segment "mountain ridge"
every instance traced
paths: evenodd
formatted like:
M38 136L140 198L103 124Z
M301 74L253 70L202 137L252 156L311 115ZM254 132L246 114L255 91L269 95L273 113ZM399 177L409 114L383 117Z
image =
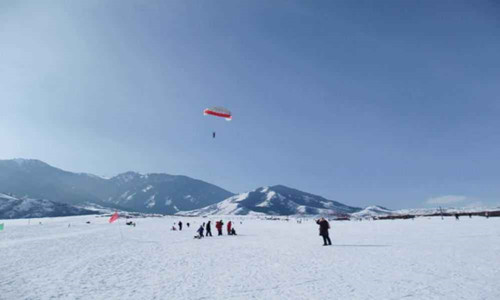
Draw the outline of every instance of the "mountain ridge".
M87 215L95 214L97 212L77 207L67 204L53 201L45 199L19 198L15 196L0 193L0 219L34 218L43 217L59 217L64 216Z
M348 206L344 204L315 195L282 185L275 185L273 186L260 187L252 191L238 194L228 198L218 203L195 210L179 213L179 214L196 216L211 215L312 215L344 215L361 210L360 208Z
M164 173L158 173L142 174L132 171L125 172L108 179L87 173L75 173L63 170L36 159L19 159L0 160L0 192L7 192L32 198L42 198L73 205L92 204L119 209L147 213L173 214L181 210L192 210L221 201L234 194L213 184L181 175L172 175Z

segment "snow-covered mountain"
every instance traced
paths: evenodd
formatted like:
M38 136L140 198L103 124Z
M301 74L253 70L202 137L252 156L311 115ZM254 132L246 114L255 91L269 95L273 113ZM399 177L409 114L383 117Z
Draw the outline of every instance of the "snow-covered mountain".
M184 176L177 176L165 174L141 174L133 172L128 172L112 178L109 181L113 188L113 192L108 195L104 201L114 204L136 211L151 213L156 213L173 214L178 212L196 209L213 204L233 195L233 194L221 188L211 184Z
M356 218L388 217L415 216L437 216L441 214L447 215L460 214L472 214L483 213L487 211L493 212L499 210L499 208L491 207L475 207L453 208L452 207L446 208L421 208L407 209L391 210L384 207L378 206L369 206L362 210L351 214L351 217Z
M180 214L197 216L208 215L247 215L251 214L264 215L343 215L355 212L361 209L348 206L341 203L326 199L322 197L304 192L281 185L267 187L262 187L250 192L239 194L231 197L221 202L196 210L181 213Z
M80 174L68 172L62 170L51 166L41 161L32 159L15 159L11 160L0 160L0 192L7 192L23 197L47 199L58 202L72 204L83 204L87 202L94 203L103 204L100 197L101 191L105 189L106 183L104 179L86 174Z
M134 172L127 172L108 179L86 173L72 173L51 166L39 160L23 159L16 159L12 160L0 160L0 191L33 198L49 199L53 201L75 205L82 205L95 204L105 207L151 213L172 214L182 210L191 210L196 209L219 202L233 195L231 192L211 184L184 176L161 174L141 174Z
M352 213L350 217L359 218L366 218L383 216L387 216L391 215L396 214L395 212L391 210L381 206L369 206L360 211Z
M41 217L51 217L68 216L81 215L96 214L96 212L76 207L66 204L43 199L18 198L16 197L0 193L0 219L28 218Z
M500 207L486 207L479 206L475 207L454 207L432 208L425 208L405 209L401 209L393 212L402 215L414 215L418 216L431 215L440 215L441 213L446 214L456 214L454 213L462 214L475 213L489 211L499 211Z

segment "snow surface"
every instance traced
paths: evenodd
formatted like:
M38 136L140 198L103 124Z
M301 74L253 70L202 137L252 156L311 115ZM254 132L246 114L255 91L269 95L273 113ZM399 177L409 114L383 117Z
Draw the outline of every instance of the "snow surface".
M142 189L142 192L145 193L154 187L152 185L148 185L146 188Z
M155 200L156 194L153 194L153 195L149 197L149 199L145 202L146 206L146 207L150 208L155 206L156 205L156 201Z
M15 201L19 199L12 196L6 194L0 193L0 198L3 198L8 200Z
M265 190L267 191L262 191L265 195L266 193L266 200L256 205L256 207L267 207L271 206L271 202L273 198L277 196L276 192L272 191Z
M419 218L413 220L331 222L333 247L323 247L316 224L310 219L298 224L295 219L274 221L260 219L256 217L223 217L225 222L232 220L239 235L207 238L200 240L192 239L201 222L214 221L222 217L200 218L172 217L136 219L137 227L124 226L125 218L108 225L107 218L91 216L22 220L5 220L5 230L0 232L0 299L341 299L500 299L500 218L461 218L459 222L451 218ZM190 222L192 226L181 231L169 231L170 226L179 221Z
M187 195L183 197L184 199L190 201L192 203L196 201L196 199L191 195Z
M94 174L88 173L82 172L84 173L78 173L79 175L84 176L85 176L96 179L100 179L109 180L109 178L101 176L96 175Z
M247 192L230 197L227 199L215 204L197 210L191 211L183 211L179 214L190 215L202 215L209 214L213 211L217 211L219 214L226 215L232 215L240 213L245 209L238 207L239 202L241 202L247 199L250 194Z

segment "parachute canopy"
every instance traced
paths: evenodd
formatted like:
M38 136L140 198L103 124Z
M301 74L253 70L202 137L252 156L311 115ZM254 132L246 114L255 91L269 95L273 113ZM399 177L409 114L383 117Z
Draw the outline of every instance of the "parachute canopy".
M210 115L218 117L224 118L229 121L232 120L232 116L231 112L227 109L222 107L211 107L213 108L208 108L204 110L204 115Z

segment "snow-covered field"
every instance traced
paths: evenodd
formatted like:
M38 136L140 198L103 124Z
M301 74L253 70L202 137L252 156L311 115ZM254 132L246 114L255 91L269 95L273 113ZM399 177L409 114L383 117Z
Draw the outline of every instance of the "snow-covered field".
M136 219L137 228L125 226L123 219L109 225L106 218L85 216L31 220L6 220L4 231L0 231L0 299L302 299L500 299L500 218L461 218L459 222L451 218L422 218L414 220L332 222L331 236L334 246L324 248L316 226L311 220L298 225L295 221L271 221L246 218L233 218L239 235L207 238L201 240L193 239L197 227L207 218L182 218L193 225L180 232L168 230L179 217Z

